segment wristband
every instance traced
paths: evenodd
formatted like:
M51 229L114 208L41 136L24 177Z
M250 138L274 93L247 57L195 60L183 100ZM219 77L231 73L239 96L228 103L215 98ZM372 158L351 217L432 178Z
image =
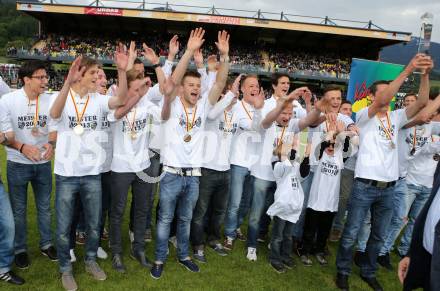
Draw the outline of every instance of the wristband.
M229 56L227 55L225 56L220 56L220 62L224 63L228 63L229 61Z
M23 143L20 148L19 151L20 153L24 153L22 151L25 144Z
M161 66L160 63L160 62L156 64L154 64L153 63L152 68L155 69Z
M50 141L48 142L52 147L54 150L56 147L56 141Z

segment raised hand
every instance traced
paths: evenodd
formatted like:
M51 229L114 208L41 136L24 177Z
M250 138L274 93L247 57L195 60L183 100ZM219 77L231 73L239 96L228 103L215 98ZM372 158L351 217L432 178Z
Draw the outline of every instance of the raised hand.
M117 67L118 70L121 70L126 71L128 66L129 60L129 58L126 46L121 43L119 43L116 49L114 57L115 63Z
M312 93L308 88L302 96L302 98L306 104L310 104L313 97L313 94Z
M288 95L288 99L292 100L290 101L297 100L302 96L308 91L311 95L311 93L307 86L306 88L304 85L304 87L300 87L294 90Z
M253 105L255 109L259 109L263 108L265 99L265 93L263 88L260 88L260 91L258 95L254 99Z
M187 50L191 51L193 53L200 48L203 44L205 40L203 38L205 31L201 28L196 28L196 29L191 31L190 36L188 40L187 46Z
M86 67L82 67L81 69L80 65L82 60L82 56L80 55L73 61L69 70L68 74L66 78L66 82L70 84L70 85L80 80L82 76L86 69Z
M215 43L218 49L220 56L227 56L229 52L229 41L230 35L224 30L218 32L218 41L216 42Z
M168 77L165 82L161 91L162 91L163 95L167 98L169 98L170 94L171 96L173 92L176 86L176 85L171 77Z
M239 95L239 88L241 79L244 74L239 74L235 80L234 81L231 87L231 89L230 91L234 94L237 99Z
M174 58L177 54L179 50L179 45L178 36L176 35L174 35L170 41L169 44L169 55L172 55L173 57Z
M319 100L315 102L315 109L321 112L326 112L330 106L330 102L326 97L325 99L324 97Z
M340 120L336 120L336 132L339 133L344 132L345 130L345 126L344 122L343 122Z
M154 51L154 50L149 47L144 43L143 44L143 54L144 58L148 60L151 64L155 65L159 63L159 58Z
M133 68L134 62L137 57L136 46L134 41L131 41L130 44L128 52L128 60L127 71Z
M194 61L198 69L199 68L203 68L204 64L203 66L203 54L201 49L199 49L194 52Z

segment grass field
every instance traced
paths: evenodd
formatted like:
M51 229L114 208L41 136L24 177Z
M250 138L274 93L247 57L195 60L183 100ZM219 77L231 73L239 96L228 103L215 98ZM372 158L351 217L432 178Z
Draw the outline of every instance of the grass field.
M128 236L124 235L124 259L129 272L123 276L112 270L110 259L99 262L108 275L108 279L103 282L94 281L84 270L82 246L76 248L78 262L74 264L74 272L80 290L132 290L130 291L151 289L162 290L296 290L300 291L319 290L336 290L334 283L335 269L336 244L330 243L331 256L329 265L325 267L319 266L315 260L313 267L303 267L296 256L297 267L283 274L278 274L274 272L268 263L267 258L268 252L266 246L260 245L257 262L248 262L245 256L245 244L241 242L236 243L234 250L227 257L220 257L210 250L207 251L208 264L199 264L202 272L195 274L184 270L182 266L178 265L175 258L175 250L171 246L171 253L162 278L154 281L150 276L148 270L140 268L138 264L128 257L129 249ZM15 287L8 284L0 283L0 290L45 290L62 290L58 272L58 266L56 262L51 262L40 254L38 247L38 234L36 220L36 213L33 195L29 195L28 214L28 243L31 265L27 270L15 270L28 282L22 287ZM395 272L391 272L381 269L377 275L385 290L398 290L402 289ZM369 290L368 286L359 279L359 270L354 266L354 273L350 279L351 290ZM2 180L6 183L5 156L4 149L0 147L0 159ZM153 258L154 243L149 243L146 250L147 256ZM126 218L123 228L123 235L127 233L128 223ZM393 263L397 266L398 257L392 256ZM28 194L32 194L31 189Z

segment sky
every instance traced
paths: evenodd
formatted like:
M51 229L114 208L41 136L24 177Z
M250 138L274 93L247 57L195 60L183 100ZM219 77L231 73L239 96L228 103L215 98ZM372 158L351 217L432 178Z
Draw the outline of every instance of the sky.
M323 17L327 16L331 19L342 19L368 22L370 19L375 24L386 30L406 32L411 32L415 36L419 36L421 24L420 16L426 12L434 14L432 41L440 42L440 0L371 0L367 1L359 0L280 0L273 1L263 0L196 0L186 1L181 0L177 1L167 1L171 4L179 4L209 7L213 5L218 8L239 9L254 11L261 9L261 11L279 13L282 11L289 14ZM68 0L58 0L57 3L76 2L74 3L82 2L89 3L94 0L82 0L78 1ZM111 1L101 0L102 3L109 3L114 5L117 1ZM253 16L251 12L240 12L249 17ZM346 23L335 21L337 24L346 25ZM129 0L127 1L140 2L143 0ZM185 9L175 7L175 10ZM208 9L196 10L200 12ZM156 3L165 1L159 1L155 0ZM225 12L219 9L219 12Z

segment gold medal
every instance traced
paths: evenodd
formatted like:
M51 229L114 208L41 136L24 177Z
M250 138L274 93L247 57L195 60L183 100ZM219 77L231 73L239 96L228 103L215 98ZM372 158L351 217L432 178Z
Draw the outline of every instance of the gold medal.
M130 135L132 140L138 139L137 138L137 133L135 132L131 132L131 134Z
M186 134L183 139L185 143L186 142L190 142L192 138L190 134Z
M84 132L84 127L81 125L79 124L75 126L73 130L76 135L81 136Z

